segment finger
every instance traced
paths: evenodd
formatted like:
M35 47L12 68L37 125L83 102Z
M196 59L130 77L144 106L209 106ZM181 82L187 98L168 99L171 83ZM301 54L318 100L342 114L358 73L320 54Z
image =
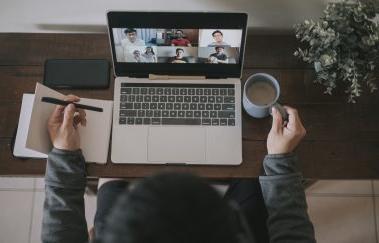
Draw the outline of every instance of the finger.
M80 101L80 97L70 94L66 96L65 95L64 101L74 102L78 102Z
M288 106L284 106L284 107L286 110L288 114L288 123L290 126L293 125L298 125L298 124L300 120L298 113L298 111L297 110L293 108Z
M50 124L51 123L60 122L62 118L62 113L64 109L64 106L58 105L57 105L51 115L49 119Z
M274 132L281 133L282 131L282 123L283 125L282 117L278 110L274 107L272 107L272 115L273 119L272 126L271 130L276 131Z
M64 112L64 116L62 126L66 128L73 127L74 123L75 110L76 110L74 105L73 104L69 104L65 109Z
M82 124L80 125L86 126L86 112L82 109L76 109L79 114L79 122Z

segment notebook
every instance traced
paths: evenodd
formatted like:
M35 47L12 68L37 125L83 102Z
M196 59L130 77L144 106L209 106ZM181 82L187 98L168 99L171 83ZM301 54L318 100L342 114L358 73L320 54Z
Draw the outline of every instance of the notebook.
M112 120L113 101L81 98L79 103L103 108L103 112L90 111L86 110L87 123L86 127L78 127L81 140L81 148L84 156L87 162L99 163L103 164L107 162ZM50 97L59 99L63 99L64 95L37 82L32 106L24 105L25 110L21 110L21 115L27 114L27 107L31 112L28 129L23 129L17 132L19 139L26 136L25 148L45 155L49 153L53 147L50 140L47 128L48 119L55 108L55 105L47 103L41 102L41 97Z

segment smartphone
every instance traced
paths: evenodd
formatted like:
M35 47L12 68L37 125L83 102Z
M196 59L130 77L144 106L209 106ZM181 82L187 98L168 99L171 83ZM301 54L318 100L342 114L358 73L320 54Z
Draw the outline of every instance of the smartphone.
M109 62L104 59L49 59L45 61L44 70L44 77L43 84L49 87L53 88L76 89L104 89L109 88L110 68Z

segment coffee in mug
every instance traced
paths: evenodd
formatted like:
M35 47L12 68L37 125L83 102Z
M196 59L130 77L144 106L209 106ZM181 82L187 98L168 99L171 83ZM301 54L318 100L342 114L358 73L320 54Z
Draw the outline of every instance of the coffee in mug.
M258 81L258 82L251 83L253 84L247 89L247 96L250 101L254 104L258 105L259 106L265 106L273 103L276 99L277 95L275 87L270 83L261 81Z

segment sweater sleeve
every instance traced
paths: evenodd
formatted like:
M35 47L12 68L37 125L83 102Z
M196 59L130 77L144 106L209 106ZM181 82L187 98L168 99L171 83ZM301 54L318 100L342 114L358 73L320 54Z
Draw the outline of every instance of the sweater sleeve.
M265 203L268 213L268 229L271 243L290 242L315 243L314 229L307 212L307 205L304 190L302 184L302 175L297 169L297 158L293 153L287 154L267 155L264 160L263 165L266 176L259 177Z
M88 242L88 237L87 226L85 218L84 201L84 193L86 184L85 161L81 151L66 151L53 148L48 157L45 178L45 199L43 209L42 236L42 242L46 243L71 242Z

